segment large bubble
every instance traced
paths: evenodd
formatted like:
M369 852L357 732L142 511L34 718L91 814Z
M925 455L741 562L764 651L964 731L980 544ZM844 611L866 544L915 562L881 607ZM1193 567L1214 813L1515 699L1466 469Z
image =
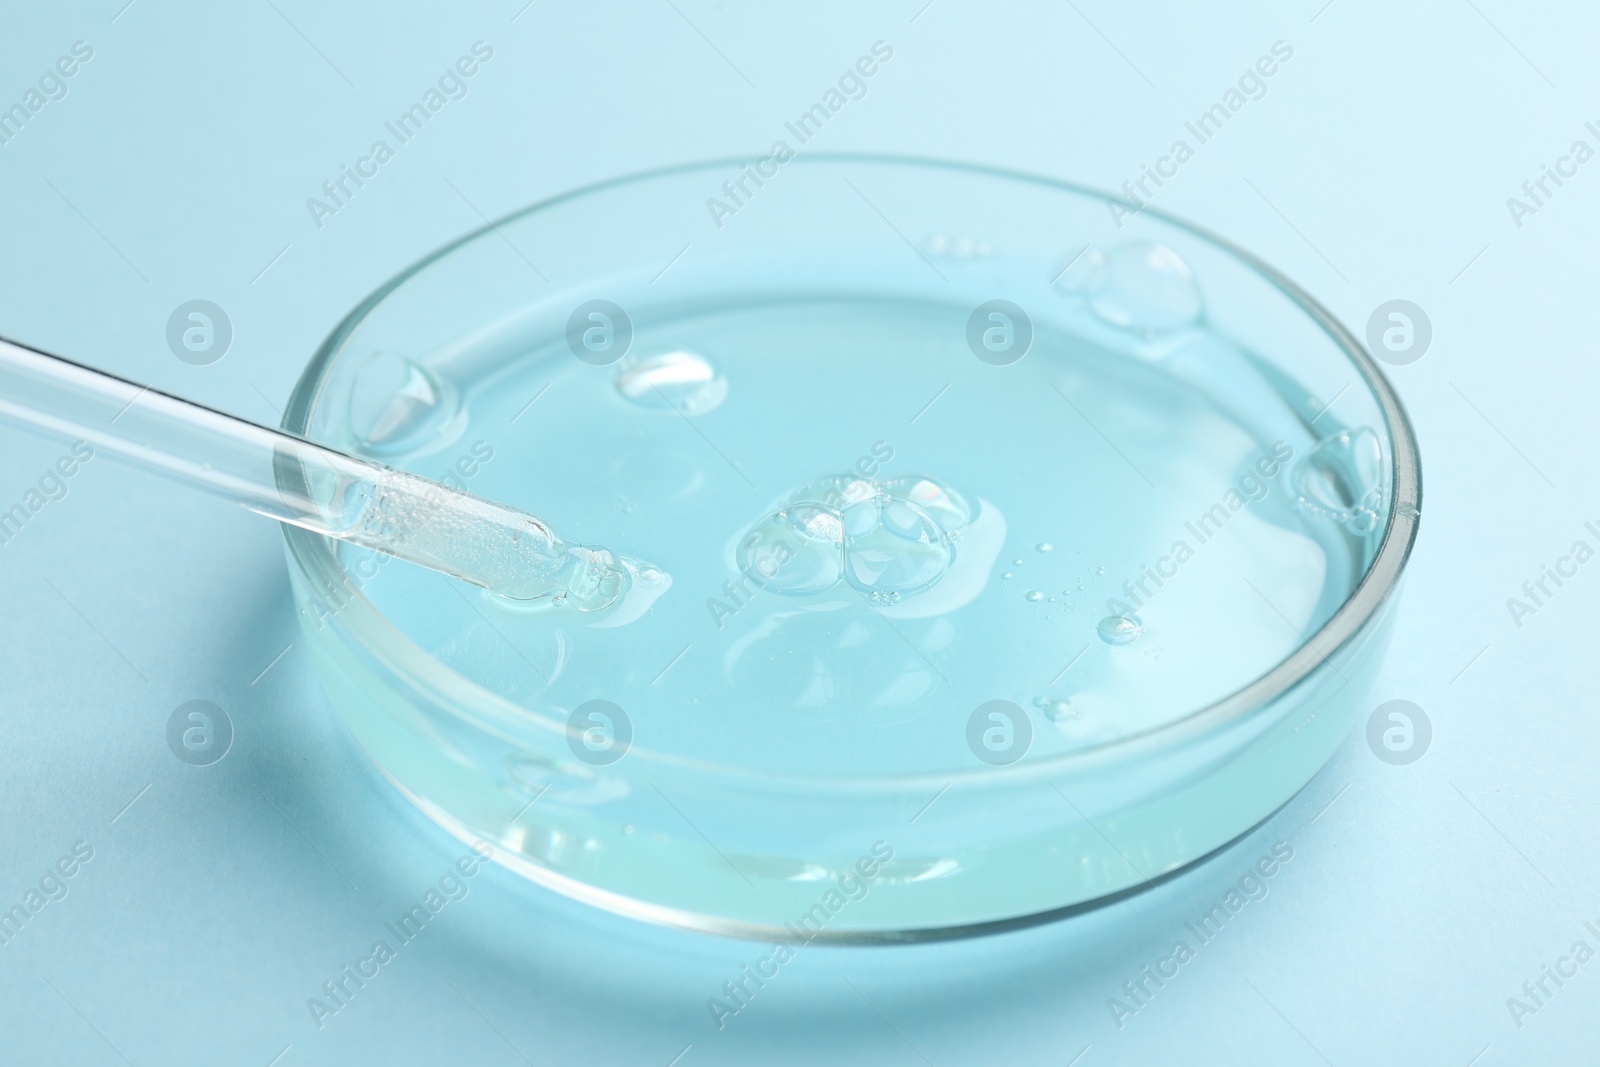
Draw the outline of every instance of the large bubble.
M845 577L851 586L878 602L887 602L928 589L941 578L949 566L954 553L940 526L921 509L906 501L885 495L852 505L844 512L845 544Z
M1096 315L1114 325L1142 333L1165 333L1191 325L1201 316L1203 302L1198 284L1190 267L1175 251L1160 243L1142 240L1125 243L1111 250L1088 291L1089 305Z
M822 504L802 502L774 512L756 524L739 545L737 562L741 570L763 588L786 595L803 596L823 592L837 584L843 574L844 560L843 520L839 511Z

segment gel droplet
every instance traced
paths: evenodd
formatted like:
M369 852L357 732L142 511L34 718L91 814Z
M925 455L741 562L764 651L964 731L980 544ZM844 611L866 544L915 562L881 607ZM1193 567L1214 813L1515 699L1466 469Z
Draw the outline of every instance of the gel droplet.
M1100 317L1111 324L1144 333L1168 332L1191 324L1199 317L1204 305L1194 273L1181 257L1167 246L1151 241L1134 241L1119 246L1107 256L1104 272L1090 296L1090 308Z
M728 382L705 356L684 350L671 350L653 354L626 357L614 381L615 387L624 398L642 407L658 409L672 409L689 416L701 415L719 406L728 396Z
M438 435L442 427L459 410L458 395L452 387L412 360L396 354L380 352L367 359L358 370L352 383L348 405L350 429L363 449L376 454L391 454L406 451Z
M844 573L843 524L839 511L822 505L802 503L774 512L755 526L737 548L738 567L767 590L791 596L802 596L823 592L836 584Z
M1118 615L1105 616L1097 625L1097 632L1102 640L1111 645L1126 645L1135 640L1142 632L1142 624L1136 615Z

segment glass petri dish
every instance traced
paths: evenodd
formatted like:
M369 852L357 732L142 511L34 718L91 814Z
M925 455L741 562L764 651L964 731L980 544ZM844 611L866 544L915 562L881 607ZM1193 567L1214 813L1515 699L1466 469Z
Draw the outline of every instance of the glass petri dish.
M522 604L289 527L286 544L302 626L335 708L380 769L432 819L543 886L635 918L741 937L872 942L959 936L1049 919L1138 890L1222 847L1279 808L1324 764L1362 708L1419 516L1420 476L1414 433L1392 389L1352 334L1300 289L1258 259L1191 225L1090 189L982 167L893 158L815 155L686 165L601 184L546 201L465 237L396 277L352 312L314 356L291 399L286 428L538 513L565 537L627 559L628 594L602 612ZM286 466L286 488L319 491Z

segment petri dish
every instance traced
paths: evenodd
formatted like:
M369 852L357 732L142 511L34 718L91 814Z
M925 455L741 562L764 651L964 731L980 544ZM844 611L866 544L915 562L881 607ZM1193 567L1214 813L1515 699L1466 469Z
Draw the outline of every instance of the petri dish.
M552 198L465 237L394 278L345 318L308 365L285 416L286 428L532 511L567 538L625 559L626 592L604 611L519 603L290 527L285 533L299 616L333 705L382 772L433 820L543 886L636 919L743 937L871 942L962 936L1058 917L1138 890L1224 846L1279 808L1324 764L1364 705L1419 517L1420 475L1413 431L1390 385L1350 332L1299 288L1255 257L1194 226L1083 187L984 167L892 158L816 155L676 166ZM319 491L285 466L286 489Z

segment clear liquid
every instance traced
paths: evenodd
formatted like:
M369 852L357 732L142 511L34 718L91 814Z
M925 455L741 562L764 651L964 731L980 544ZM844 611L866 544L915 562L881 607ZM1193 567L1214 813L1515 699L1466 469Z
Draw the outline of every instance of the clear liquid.
M385 459L429 475L456 470L469 491L541 515L566 539L650 563L618 605L604 612L536 611L403 564L373 567L359 549L341 548L347 563L373 575L362 591L419 645L474 681L560 722L587 701L607 700L627 713L635 746L709 763L828 776L956 772L977 766L965 726L976 707L1004 699L1031 717L1030 760L1134 735L1177 720L1241 688L1299 647L1351 593L1375 544L1360 515L1382 510L1372 431L1347 427L1273 388L1247 356L1201 326L1173 326L1173 297L1157 288L1139 303L1061 304L1059 322L1035 320L1032 346L1021 361L999 366L975 357L963 339L970 306L890 300L836 300L731 306L637 327L629 359L615 366L591 366L554 338L478 381L456 382L460 406L446 440ZM1115 343L1089 342L1070 320L1088 314L1131 328ZM1160 334L1138 333L1140 308L1156 301ZM550 778L510 768L507 781L548 785ZM774 568L771 544L782 542L789 555Z

